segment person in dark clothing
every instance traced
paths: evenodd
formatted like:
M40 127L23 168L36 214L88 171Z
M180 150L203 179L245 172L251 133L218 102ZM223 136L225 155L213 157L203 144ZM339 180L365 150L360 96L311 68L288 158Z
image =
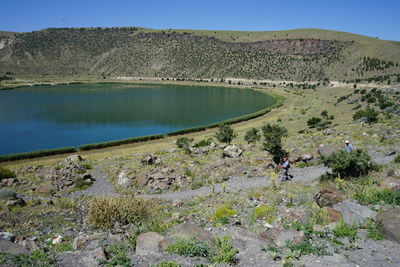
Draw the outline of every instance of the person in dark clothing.
M284 178L283 176L282 181L289 181L294 177L288 173L290 167L290 163L287 157L286 156L283 160L283 164L281 166L284 170Z

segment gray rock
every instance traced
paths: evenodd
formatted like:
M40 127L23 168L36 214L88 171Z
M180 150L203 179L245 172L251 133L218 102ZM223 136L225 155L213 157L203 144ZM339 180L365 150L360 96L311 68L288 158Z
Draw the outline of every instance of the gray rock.
M390 168L387 173L387 176L393 177L400 178L400 170L395 168Z
M146 232L148 233L141 234L137 236L136 247L136 254L139 255L147 255L160 252L160 242L164 240L164 237L157 233L153 232Z
M82 161L82 157L81 156L76 154L77 155L72 155L67 157L67 158L64 159L63 164L66 163L67 163L67 164L71 162L76 163L78 163Z
M398 178L392 177L388 177L382 181L380 187L383 189L389 189L393 190L400 191L400 179Z
M216 243L214 238L210 233L203 229L192 223L183 223L174 228L171 232L168 233L164 240L161 241L160 244L161 249L165 249L168 245L173 244L176 240L178 238L187 239L191 238L195 238L202 242L206 243L214 247L215 247Z
M139 188L142 188L147 185L152 178L148 177L150 176L145 175L141 175L134 178L136 179L134 181Z
M32 252L33 251L40 249L40 248L35 242L31 240L26 239L19 243L21 244L21 245L27 249Z
M321 156L326 157L330 156L335 150L332 146L326 145L321 144L319 148L318 147L318 152Z
M314 156L311 154L304 154L301 156L301 160L306 162L310 161L314 159Z
M26 205L25 201L21 198L14 200L9 200L6 202L6 206L12 207L17 206L24 206Z
M21 245L17 244L7 240L0 239L0 253L5 253L15 255L21 254L25 255L29 255L30 253L26 248Z
M125 188L130 186L131 184L130 179L128 177L126 172L125 171L121 171L119 174L117 182L119 186L124 187L125 187Z
M143 164L148 165L152 165L156 163L157 157L158 156L150 155L146 155L141 161Z
M286 245L286 241L290 241L295 243L299 243L303 241L304 241L304 231L287 230L275 228L271 228L269 229L268 229L260 235L261 237L269 240L274 242L277 246L281 247Z
M14 242L15 240L15 235L11 233L7 232L0 232L0 240L4 240Z
M400 243L400 208L394 208L382 212L378 214L377 219L379 221L382 223L382 232L387 239Z
M125 236L122 234L115 234L109 233L106 240L107 244L118 245L119 245L124 243Z
M367 223L369 219L375 220L377 213L368 208L368 207L357 204L348 200L345 200L335 205L331 208L340 212L345 223L349 224L350 225L356 225L356 226Z
M103 235L97 233L89 236L85 236L81 235L75 238L72 245L74 250L89 250L93 249L97 247L100 241L103 237Z
M94 259L99 260L107 260L107 254L105 250L101 247L96 248L93 252L92 250L91 255Z
M228 145L223 151L223 157L236 158L240 157L243 151L235 145Z

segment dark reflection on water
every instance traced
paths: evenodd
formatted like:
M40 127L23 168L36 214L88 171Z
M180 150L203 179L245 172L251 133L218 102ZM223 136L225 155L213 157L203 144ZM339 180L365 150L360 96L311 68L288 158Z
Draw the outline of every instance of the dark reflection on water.
M81 144L101 142L137 136L170 132L175 130L208 124L239 116L257 111L275 103L274 99L258 91L210 87L158 86L120 84L70 84L72 85L40 86L15 90L0 91L0 154L4 154L69 146L76 146Z

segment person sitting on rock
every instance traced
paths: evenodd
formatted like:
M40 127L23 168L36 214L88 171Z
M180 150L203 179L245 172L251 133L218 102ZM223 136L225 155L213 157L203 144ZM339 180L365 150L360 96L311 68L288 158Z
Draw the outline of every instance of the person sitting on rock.
M293 177L293 176L288 174L289 169L290 167L290 163L287 157L283 158L283 164L281 166L284 170L284 178L283 176L282 181L290 181Z
M352 143L351 145L349 140L347 140L345 141L346 147L346 152L349 153L353 148Z

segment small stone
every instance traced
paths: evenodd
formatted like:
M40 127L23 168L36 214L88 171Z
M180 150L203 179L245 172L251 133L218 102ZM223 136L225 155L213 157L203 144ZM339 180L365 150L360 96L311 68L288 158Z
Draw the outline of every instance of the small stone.
M345 199L345 195L341 192L335 188L333 187L328 186L323 188L316 194L314 198L317 203L320 207L332 207L333 205L342 201Z
M61 244L62 242L62 236L60 235L58 235L58 237L52 240L52 244L55 245Z
M174 200L172 203L172 206L175 207L180 207L181 205L181 200L177 199L178 200Z
M147 255L160 252L160 242L164 240L164 237L157 233L153 232L146 232L148 233L141 234L137 237L136 248L136 254L139 255Z
M6 202L6 206L12 207L17 206L24 206L26 205L25 201L21 198L20 198L16 200L9 200Z

